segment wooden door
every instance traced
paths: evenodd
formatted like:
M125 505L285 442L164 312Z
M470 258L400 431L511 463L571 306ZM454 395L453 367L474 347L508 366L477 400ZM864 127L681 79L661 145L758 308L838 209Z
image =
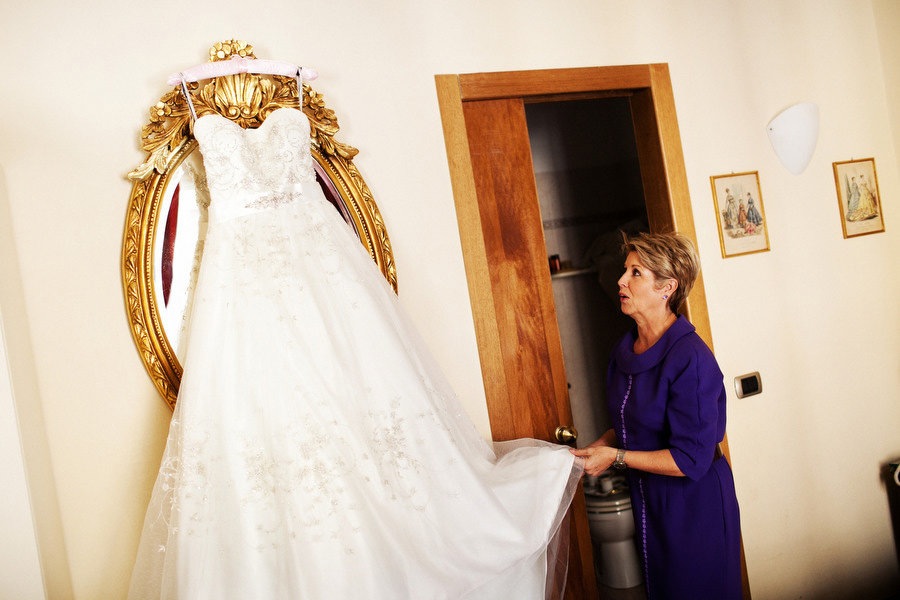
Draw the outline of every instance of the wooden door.
M680 139L667 64L642 65L435 76L439 100L492 433L495 440L529 437L553 441L556 427L572 423L562 351L533 170L524 106L529 101L557 101L613 95L629 95L650 228L654 231L676 230L696 241ZM579 491L571 509L570 558L566 599L581 600L597 597L589 532L583 494ZM698 279L683 309L701 337L712 347L703 281ZM750 597L744 568L745 598Z
M495 400L489 411L494 440L504 440L527 437L554 441L554 431L559 425L572 425L560 336L556 317L542 224L532 163L524 106L522 99L500 99L465 103L464 108L471 160L480 167L473 170L475 186L478 192L477 214L483 235L485 265L490 282L490 293L480 298L481 338L490 327L489 336L495 336L494 352L481 354L487 395ZM580 491L575 500L573 529L570 533L570 557L580 560L569 560L569 597L575 599L596 597L596 590L590 536L583 495Z

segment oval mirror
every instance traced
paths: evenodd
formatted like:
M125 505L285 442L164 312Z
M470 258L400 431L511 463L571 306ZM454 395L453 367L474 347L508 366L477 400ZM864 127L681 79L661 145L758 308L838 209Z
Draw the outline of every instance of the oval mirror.
M209 199L203 166L191 128L190 112L179 87L168 91L150 110L150 121L142 128L142 146L148 158L127 176L133 183L126 219L122 255L122 275L128 320L137 348L152 381L170 407L174 408L181 377L182 327L191 304L191 296L202 252ZM334 112L326 107L323 97L304 83L302 109L310 121L310 141L318 180L326 196L350 226L395 291L398 283L389 238L373 196L353 162L358 150L333 138L339 129ZM214 110L244 127L258 127L271 112L282 107L298 107L297 82L295 78L244 73L188 85L198 117ZM232 40L215 44L210 50L210 60L227 60L234 54L254 59L251 45Z

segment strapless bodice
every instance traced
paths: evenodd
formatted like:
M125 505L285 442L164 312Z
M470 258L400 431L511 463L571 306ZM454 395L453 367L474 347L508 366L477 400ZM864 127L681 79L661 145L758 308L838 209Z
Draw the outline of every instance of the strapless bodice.
M279 108L269 114L261 126L255 129L245 129L227 118L215 113L202 116L195 122L194 131L203 159L211 200L209 214L211 222L222 221L281 206L302 199L303 183L316 182L310 147L310 126L307 117L299 109Z

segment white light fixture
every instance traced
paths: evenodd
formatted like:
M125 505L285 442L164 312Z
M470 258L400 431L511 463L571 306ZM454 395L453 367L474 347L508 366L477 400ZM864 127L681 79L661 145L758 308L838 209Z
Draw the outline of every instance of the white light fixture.
M817 104L809 102L795 104L780 113L768 123L767 128L768 137L777 156L786 169L797 176L803 172L809 163L814 152L818 136L819 114Z

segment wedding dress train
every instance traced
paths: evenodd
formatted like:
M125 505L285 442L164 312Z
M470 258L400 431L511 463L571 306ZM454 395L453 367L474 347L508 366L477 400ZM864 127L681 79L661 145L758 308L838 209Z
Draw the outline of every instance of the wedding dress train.
M370 257L316 183L309 146L309 122L301 111L283 107L271 113L259 129L245 130L220 115L204 115L194 123L210 191L209 224L187 332L183 378L162 462L149 505L128 598L276 600L545 598L548 556L582 470L567 448L530 439L490 445L479 435Z

